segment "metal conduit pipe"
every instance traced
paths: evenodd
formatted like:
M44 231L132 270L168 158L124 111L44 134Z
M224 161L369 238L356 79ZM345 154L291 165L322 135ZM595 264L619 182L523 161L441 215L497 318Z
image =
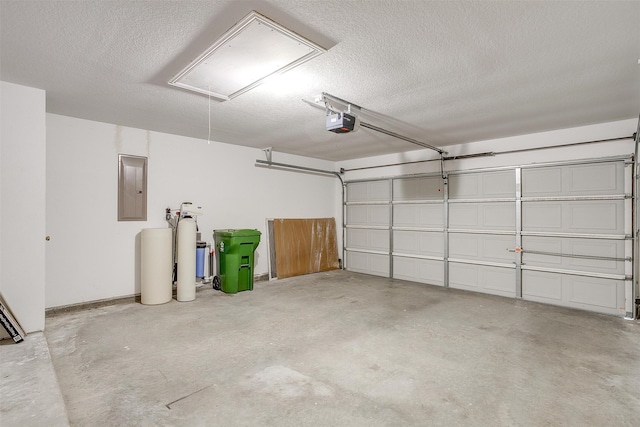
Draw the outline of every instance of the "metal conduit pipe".
M341 221L343 233L342 240L342 260L343 260L341 268L344 269L344 262L345 248L344 244L345 240L346 226L344 209L345 203L345 184L340 172L312 168L289 164L269 161L256 160L257 164L268 166L273 166L302 171L311 172L333 176L338 178L341 184L342 196Z
M487 152L477 153L455 156L443 156L442 160L457 160L481 157L487 157L505 154L510 154L534 151L575 146L590 144L618 141L630 139L634 139L634 136L629 136L627 137L622 137L598 140L588 141L547 146L494 152ZM346 172L364 170L388 167L431 162L441 160L441 158L432 158L434 159L429 159L405 162L392 163L388 164L370 166L357 168L341 169L341 172Z
M633 192L634 197L633 204L633 248L632 252L634 261L633 272L632 290L633 312L630 317L635 320L638 319L640 308L640 298L638 294L640 274L639 258L640 252L640 228L638 222L638 204L639 178L640 170L638 166L638 160L640 140L640 116L639 114L637 129L635 135L634 172L634 177L633 181L634 185Z

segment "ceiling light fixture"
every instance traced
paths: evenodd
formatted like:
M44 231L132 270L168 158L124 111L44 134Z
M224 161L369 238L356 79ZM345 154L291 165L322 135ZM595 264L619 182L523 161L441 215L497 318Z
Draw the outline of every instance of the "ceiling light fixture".
M256 87L269 78L283 73L306 62L325 52L324 48L283 27L275 22L256 12L252 11L217 40L203 53L168 82L171 85L200 93L224 101L232 99Z

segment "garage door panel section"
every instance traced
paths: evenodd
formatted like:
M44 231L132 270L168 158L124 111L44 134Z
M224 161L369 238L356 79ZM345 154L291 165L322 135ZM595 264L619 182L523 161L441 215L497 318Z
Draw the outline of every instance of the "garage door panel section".
M563 238L543 236L524 236L523 240L523 263L529 267L539 267L588 272L623 275L625 274L625 244L624 240L574 238Z
M433 285L444 286L444 261L414 258L398 257L393 256L393 274L394 278L399 279L413 281Z
M393 223L394 227L421 228L431 228L442 229L444 225L443 214L443 203L433 203L431 204L402 204L393 206Z
M624 234L625 207L624 200L582 200L578 201L544 201L522 202L523 232L545 232L587 234Z
M351 251L347 251L347 263L349 271L357 272L379 276L389 277L389 261L388 255L384 255Z
M620 280L536 271L525 270L523 274L523 297L528 300L582 309L619 316L623 314L625 308L624 281Z
M452 174L449 177L449 182L448 195L449 199L476 199L499 198L515 198L515 175L514 170L508 170L506 171L486 172L482 173Z
M388 227L389 223L389 209L388 205L347 205L347 224L351 226L359 226Z
M557 166L547 167L527 168L522 170L522 197L528 197L598 196L624 194L624 162L610 162L604 163Z
M389 179L378 180L347 183L346 218L346 245L345 265L348 270L362 273L388 277L390 269L390 206L391 188Z
M451 203L449 206L449 228L452 229L470 230L474 231L483 230L508 231L515 232L515 204L510 202L496 202L492 203Z
M515 254L509 251L515 247L515 236L503 235L492 235L465 233L450 233L449 238L449 257L469 260L513 264L515 261Z
M516 180L515 169L466 173L453 173L449 175L448 238L448 279L449 287L505 296L515 297L515 254L508 251L516 246Z
M624 200L616 200L614 201L588 201L564 202L567 206L563 208L563 223L567 223L571 230L575 230L575 232L624 234Z
M416 201L443 200L444 196L442 177L438 176L436 177L423 177L413 178L393 179L393 201Z
M389 234L388 230L368 229L349 228L347 231L347 235L348 249L359 249L388 252L389 250Z
M625 280L630 260L629 246L625 240L631 216L625 193L625 162L617 160L570 165L535 167L522 169L522 270L522 295L524 299L616 315L624 315L625 305Z
M514 273L515 269L475 264L449 262L449 286L452 288L461 289L510 297L515 297L515 286Z
M373 181L349 183L347 185L347 202L388 202L390 199L390 191L389 182L386 180L382 180L378 181Z
M441 232L429 232L417 231L393 230L393 246L394 254L413 255L418 256L437 257L442 258L444 253L444 234Z

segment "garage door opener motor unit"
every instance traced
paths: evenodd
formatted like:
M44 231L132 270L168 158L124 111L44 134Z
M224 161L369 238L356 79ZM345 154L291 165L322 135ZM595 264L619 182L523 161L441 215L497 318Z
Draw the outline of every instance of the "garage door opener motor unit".
M330 114L326 116L326 126L327 130L336 133L346 133L350 132L357 131L359 127L359 120L356 116L346 113L336 113L334 114Z

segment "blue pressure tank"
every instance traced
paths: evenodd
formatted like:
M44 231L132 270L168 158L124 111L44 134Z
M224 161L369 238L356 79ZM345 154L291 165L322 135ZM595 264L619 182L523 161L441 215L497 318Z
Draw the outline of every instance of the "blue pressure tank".
M204 270L205 264L206 242L196 242L196 278L205 278Z

